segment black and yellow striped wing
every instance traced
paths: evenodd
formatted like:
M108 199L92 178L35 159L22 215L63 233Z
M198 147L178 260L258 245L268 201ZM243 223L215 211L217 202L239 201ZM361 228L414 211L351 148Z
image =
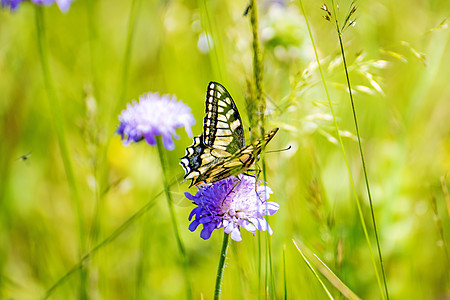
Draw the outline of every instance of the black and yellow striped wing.
M236 152L245 146L245 141L244 132L240 115L234 102L231 96L225 88L221 84L214 82L210 82L208 86L205 105L206 106L205 111L206 115L204 119L203 128L204 145L219 152L224 151L223 156L228 156Z
M245 146L245 141L244 132L240 116L232 97L222 85L216 82L210 82L208 86L205 105L206 105L202 136L195 137L193 145L186 149L186 155L180 160L186 174L183 178L192 180L191 185L197 185L201 183L215 182L228 177L247 171L254 162L264 146L269 142L278 130L277 128L267 133L264 137L253 144Z

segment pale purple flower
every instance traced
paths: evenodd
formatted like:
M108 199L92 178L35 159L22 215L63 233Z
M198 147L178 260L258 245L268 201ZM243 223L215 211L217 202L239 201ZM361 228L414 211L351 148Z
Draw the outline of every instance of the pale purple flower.
M1 7L3 8L8 7L12 10L16 10L21 2L23 1L21 0L1 0Z
M33 3L37 5L50 5L56 2L58 6L62 12L66 12L68 11L73 0L29 0ZM1 0L1 4L2 8L7 7L9 6L11 10L16 10L21 2L27 1L25 0Z
M123 110L119 118L120 124L116 132L121 135L122 139L126 139L123 144L127 145L132 141L136 142L145 139L148 144L152 145L156 144L155 136L161 135L164 146L167 150L173 150L175 146L172 136L177 139L180 137L175 133L176 128L184 127L189 137L192 137L191 126L196 123L189 107L182 102L177 100L176 96L164 95L161 96L157 93L148 93L139 97L139 102L133 101L132 104L127 104L127 108Z
M185 196L194 202L198 206L190 212L189 220L194 218L189 227L190 231L195 231L200 224L204 225L199 237L205 239L209 239L214 230L223 227L225 232L229 234L233 240L238 241L242 240L240 228L244 228L248 231L255 233L256 230L268 230L269 234L273 234L271 228L263 216L275 214L279 208L279 204L267 200L273 192L270 188L252 176L240 174L238 177L232 176L217 182L198 187L197 193L194 196L186 192Z

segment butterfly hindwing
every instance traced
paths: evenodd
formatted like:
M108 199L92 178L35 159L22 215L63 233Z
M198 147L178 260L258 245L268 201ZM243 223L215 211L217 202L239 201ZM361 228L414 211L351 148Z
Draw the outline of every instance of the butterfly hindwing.
M181 164L185 171L184 179L191 179L191 186L209 182L213 183L222 179L247 171L257 158L263 148L273 137L279 128L276 128L266 134L262 139L258 140L253 144L245 146L245 141L244 132L240 116L232 97L222 85L216 82L210 82L207 89L205 115L202 135L195 137L193 145L186 149L186 154L181 160Z

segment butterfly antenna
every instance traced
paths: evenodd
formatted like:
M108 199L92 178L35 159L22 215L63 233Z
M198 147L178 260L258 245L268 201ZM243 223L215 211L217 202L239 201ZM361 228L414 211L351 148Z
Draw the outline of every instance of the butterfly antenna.
M292 147L290 144L288 147L281 149L268 151L264 152L267 154L268 153L274 153L286 151L290 150Z

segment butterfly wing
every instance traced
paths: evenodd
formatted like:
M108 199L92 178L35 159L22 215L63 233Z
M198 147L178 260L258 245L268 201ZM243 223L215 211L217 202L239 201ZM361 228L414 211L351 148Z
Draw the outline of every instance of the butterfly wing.
M205 106L206 104L202 135L194 138L193 145L186 149L186 155L182 158L180 163L185 171L184 179L191 179L191 185L197 185L201 183L215 182L228 177L234 175L244 172L252 165L260 153L262 148L269 142L278 130L278 127L266 134L264 138L251 145L245 146L245 141L244 132L240 116L232 97L222 85L216 82L210 82L208 86Z
M245 146L245 141L244 132L240 115L234 102L231 96L225 88L220 84L216 82L209 82L206 98L206 107L205 111L206 115L204 119L203 130L204 144L209 147L215 149L226 151L225 157L235 153Z
M202 135L194 138L193 145L186 149L186 154L181 160L181 164L185 171L184 179L191 179L191 186L205 181L208 177L205 173L215 165L225 160L244 147L245 143L244 131L239 113L231 96L225 88L220 84L216 82L210 82L208 85L205 104L205 114Z
M247 171L253 164L258 157L262 150L278 131L278 128L276 128L265 134L265 136L254 143L244 147L227 159L223 160L212 166L207 169L202 176L197 179L201 180L197 183L208 182L212 183L228 177L242 173Z

